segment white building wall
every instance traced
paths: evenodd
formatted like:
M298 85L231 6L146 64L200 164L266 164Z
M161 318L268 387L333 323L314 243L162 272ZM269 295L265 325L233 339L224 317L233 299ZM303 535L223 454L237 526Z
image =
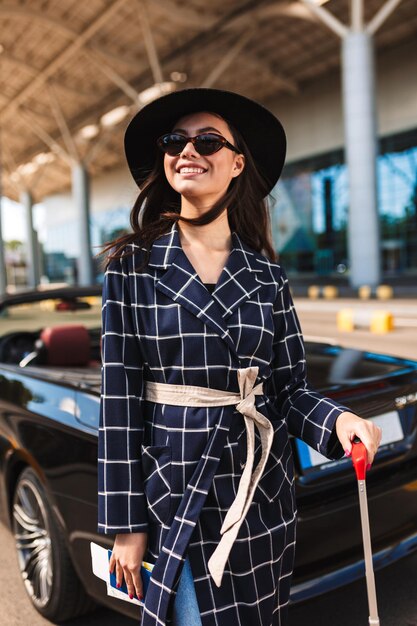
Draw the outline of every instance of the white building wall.
M293 161L344 147L344 136L340 72L313 83L296 95L281 95L267 104L281 120L286 130L288 141L287 161ZM405 45L378 54L376 58L376 80L378 120L378 135L384 136L417 127L417 46L413 41Z

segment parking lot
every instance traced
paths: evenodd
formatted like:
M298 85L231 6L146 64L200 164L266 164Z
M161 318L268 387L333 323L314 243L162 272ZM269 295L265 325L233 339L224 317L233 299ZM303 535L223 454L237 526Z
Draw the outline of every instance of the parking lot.
M401 301L397 300L383 304L374 301L366 304L356 301L313 302L306 299L296 299L296 306L304 334L308 338L335 341L350 346L413 358L417 358L417 304L410 300ZM365 581L361 580L346 587L301 605L293 606L291 610L291 626L359 626L368 624L368 613ZM414 590L417 570L417 555L413 555L404 560L376 573L376 578L381 626L417 626L417 595ZM18 570L12 538L6 528L0 527L0 541L2 548L0 583L4 591L0 611L0 623L6 626L45 626L51 623L38 615L27 599ZM338 309L345 306L384 308L392 311L397 327L394 331L385 335L376 335L362 328L349 333L337 331L336 314ZM118 613L99 608L95 613L67 623L71 626L132 626L138 622L121 617ZM318 539L325 542L326 536Z
M386 301L379 301L375 300L363 301L356 299L337 299L329 301L320 300L315 301L304 298L299 298L295 300L295 305L305 338L310 338L320 341L335 341L346 346L404 357L413 359L417 359L417 299L394 299ZM337 312L348 308L356 312L360 312L362 317L377 311L384 311L392 314L394 321L394 330L384 334L375 334L362 325L351 332L337 331Z

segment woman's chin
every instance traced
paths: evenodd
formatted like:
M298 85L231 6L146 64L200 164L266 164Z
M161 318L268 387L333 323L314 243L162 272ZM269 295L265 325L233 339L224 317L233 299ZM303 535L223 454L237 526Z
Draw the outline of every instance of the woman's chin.
M185 197L202 197L213 194L203 185L195 180L183 180L180 184L176 185L175 191L181 195Z

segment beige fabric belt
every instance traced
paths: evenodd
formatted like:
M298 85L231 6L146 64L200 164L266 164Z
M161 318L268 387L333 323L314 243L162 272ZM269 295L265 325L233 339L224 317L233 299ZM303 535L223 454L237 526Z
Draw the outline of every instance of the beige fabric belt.
M264 470L272 445L274 433L271 422L255 408L255 396L263 394L263 387L262 382L254 386L258 373L259 367L249 367L237 369L239 393L225 391L196 386L179 385L147 381L145 398L153 402L180 406L201 407L236 405L236 409L243 415L245 423L247 436L247 458L235 499L226 515L221 530L222 537L208 563L208 567L216 586L220 586L225 566L231 549L253 499L253 496ZM262 448L261 459L253 472L255 441L255 423L259 431Z

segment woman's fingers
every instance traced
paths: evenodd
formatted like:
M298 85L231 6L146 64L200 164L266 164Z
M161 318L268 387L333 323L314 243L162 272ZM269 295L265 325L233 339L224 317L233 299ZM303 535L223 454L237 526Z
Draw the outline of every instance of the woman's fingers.
M121 565L119 560L116 560L116 584L119 589L123 584L124 572L122 565Z
M358 435L365 446L367 452L367 456L368 464L372 465L374 458L381 440L382 430L378 427L371 423L370 422L370 427L361 429L362 433Z
M140 572L140 567L132 565L121 565L120 561L116 559L116 583L119 588L123 585L123 579L125 580L128 594L131 599L136 596L138 599L143 600L143 587Z
M131 599L136 596L139 599L143 599L143 594L142 583L139 566L127 566L127 565L123 567L124 580L125 578L128 594Z
M123 569L124 576L129 596L132 600L135 594L135 589L133 583L132 576L130 570L125 566Z
M143 587L141 575L140 570L140 568L135 568L135 570L131 572L132 578L132 582L134 589L133 594L136 595L139 600L143 600Z
M143 588L140 570L147 543L147 533L122 533L116 535L112 556L115 558L116 566L116 584L121 587L124 578L129 596L132 600L135 596L139 599L143 599Z
M372 465L376 453L381 440L382 430L371 421L363 419L352 413L348 412L343 412L338 418L336 422L336 431L340 442L344 449L346 454L350 457L352 446L352 442L356 436L362 441L367 451L367 456L368 464Z
M116 561L113 551L112 553L109 562L109 573L112 573L116 563Z
M367 460L369 465L372 465L376 453L380 442L382 433L381 429L371 422L366 420L361 420L356 425L355 434L363 443L367 451Z

